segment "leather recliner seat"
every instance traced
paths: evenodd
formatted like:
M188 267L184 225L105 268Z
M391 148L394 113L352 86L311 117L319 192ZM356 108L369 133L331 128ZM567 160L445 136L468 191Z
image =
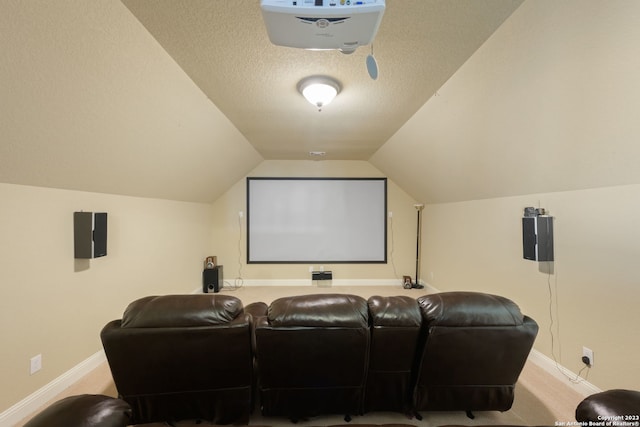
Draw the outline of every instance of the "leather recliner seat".
M367 301L358 296L337 294L320 294L280 298L270 303L266 316L255 319L255 342L258 379L258 393L263 415L286 416L293 420L321 414L343 414L347 416L362 413L364 392L368 362L370 342Z
M204 419L220 424L248 421L252 405L252 373L251 316L244 312L242 302L233 296L204 294L153 296L142 298L129 304L120 320L111 321L102 330L101 339L119 396L132 406L134 424L192 419Z
M418 358L414 394L415 410L454 410L475 411L490 410L505 411L511 408L514 398L514 388L534 342L538 329L537 322L523 314L515 303L504 297L474 292L445 292L420 297L418 301L423 319L423 330L421 340L421 353Z

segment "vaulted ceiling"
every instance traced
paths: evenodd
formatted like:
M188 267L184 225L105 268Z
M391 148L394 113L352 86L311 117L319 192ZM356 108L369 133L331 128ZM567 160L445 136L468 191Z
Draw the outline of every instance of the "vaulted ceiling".
M361 47L349 56L336 51L313 51L277 46L270 43L261 14L259 0L223 1L198 0L122 0L150 33L218 108L223 112L265 159L307 159L310 151L325 151L327 159L366 160L399 129L486 40L522 2L512 0L387 0L385 13L373 46ZM305 77L318 74L333 76L344 88L331 105L318 112L297 91L297 83ZM374 81L368 75L365 62L372 49L379 67L379 78Z
M195 202L211 202L265 159L308 159L308 151L325 151L327 160L367 160L416 113L520 5L522 0L389 0L374 46L363 46L349 56L335 51L321 52L274 46L269 42L257 0L218 1L204 0L111 0L88 2L83 0L37 1L6 0L0 3L0 126L3 132L0 148L0 182ZM338 79L344 88L334 102L319 112L302 98L295 87L300 79L313 74L328 74ZM372 49L379 66L379 78L374 81L367 75L365 59Z

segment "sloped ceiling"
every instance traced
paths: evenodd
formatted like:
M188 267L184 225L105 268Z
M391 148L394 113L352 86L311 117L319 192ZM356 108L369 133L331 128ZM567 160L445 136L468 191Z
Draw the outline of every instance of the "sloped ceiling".
M8 0L0 2L0 163L0 182L193 202L211 202L264 159L222 112L204 94L119 1L101 1L65 0L53 2Z
M536 0L524 2L510 17L442 87L369 160L416 199L428 203L454 202L524 195L531 195L531 204L540 201L536 194L582 190L640 183L640 169L637 165L640 158L640 122L637 115L640 110L640 57L638 50L640 35L640 2L584 0Z
M521 4L521 0L389 0L373 49L380 68L380 77L374 82L366 74L365 59L371 48L363 46L350 56L334 52L313 52L270 45L260 14L259 0L220 1L202 0L137 0L88 2L80 0L64 0L53 2L8 0L0 3L0 73L1 105L0 182L209 203L264 159L307 159L309 151L327 151L326 160L367 160L440 88ZM341 82L344 90L332 104L319 113L301 97L295 88L299 80L311 74L330 74Z
M365 45L349 56L332 50L321 52L276 46L270 43L260 11L259 0L221 1L199 0L122 0L125 4L170 55L261 154L266 159L306 159L310 150L327 152L326 159L366 160L387 140L391 137L485 41L522 2L511 0L452 0L389 0L373 48L381 76L374 82L367 73L365 62L372 49ZM343 89L333 103L319 112L304 100L295 87L305 77L318 74L332 76L342 84Z

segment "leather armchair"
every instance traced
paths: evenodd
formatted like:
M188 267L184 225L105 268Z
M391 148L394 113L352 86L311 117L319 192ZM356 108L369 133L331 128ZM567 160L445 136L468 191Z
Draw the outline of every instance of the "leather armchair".
M251 315L244 313L241 301L233 296L204 294L200 295L179 295L151 296L132 302L126 309L122 319L109 322L101 331L101 338L119 396L132 406L134 424L156 422L176 421L186 419L204 419L220 424L248 421L252 403L251 399L252 385Z
M39 413L22 427L125 427L129 425L131 420L131 409L125 401L102 395L83 394L67 397L57 401Z
M617 422L622 423L627 422L631 423L640 421L640 391L621 389L613 389L594 394L587 397L580 403L576 409L576 420L586 424L590 422L598 423L605 422Z
M257 319L255 324L256 356L258 375L258 392L263 415L286 416L293 420L321 414L343 414L347 416L362 413L363 395L365 385L369 350L369 331L367 301L358 296L337 294L319 294L280 298L272 302L268 308L267 316Z
M537 335L538 325L533 319L523 315L517 305L504 297L474 292L445 292L421 297L417 300L424 320L414 398L416 410L464 410L472 418L472 410L491 410L506 411L512 407L515 385Z
M368 301L371 329L371 345L367 383L365 394L365 412L374 411L393 411L411 413L411 375L414 365L418 339L422 322L421 312L415 299L407 296L396 296L390 297L372 296Z

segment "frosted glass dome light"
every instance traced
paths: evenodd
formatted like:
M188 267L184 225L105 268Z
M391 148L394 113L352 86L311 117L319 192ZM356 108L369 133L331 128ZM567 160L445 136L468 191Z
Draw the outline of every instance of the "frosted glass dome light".
M334 78L323 76L312 76L301 80L298 85L298 89L305 98L309 102L318 108L320 112L322 108L330 103L340 91L340 85Z

